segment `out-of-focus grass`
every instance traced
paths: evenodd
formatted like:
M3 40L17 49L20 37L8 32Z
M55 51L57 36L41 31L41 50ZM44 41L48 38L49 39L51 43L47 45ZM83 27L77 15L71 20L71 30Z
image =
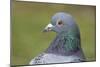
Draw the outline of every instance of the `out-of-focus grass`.
M51 32L47 33L43 33L42 31L46 25L50 22L51 16L57 12L62 11L67 12L71 14L72 14L76 21L80 29L81 35L81 44L84 51L86 57L88 61L96 60L95 59L95 27L95 6L89 6L73 5L55 4L40 3L24 2L17 2L13 1L12 4L12 15L11 30L12 37L11 38L11 64L14 65L27 65L32 58L33 58L43 51L48 47L50 43L54 38L56 34L57 33Z

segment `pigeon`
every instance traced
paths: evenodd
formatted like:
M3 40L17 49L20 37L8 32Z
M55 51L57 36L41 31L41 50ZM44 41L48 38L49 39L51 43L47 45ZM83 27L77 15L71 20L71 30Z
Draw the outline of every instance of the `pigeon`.
M51 42L49 47L44 51L40 54L34 58L28 63L31 65L42 64L46 64L61 63L71 63L78 62L82 62L86 60L82 49L81 47L81 43L80 32L79 28L74 19L69 13L65 12L58 12L52 16L51 21L45 28L43 31L43 32L47 32L51 31L56 32L56 36L54 40Z

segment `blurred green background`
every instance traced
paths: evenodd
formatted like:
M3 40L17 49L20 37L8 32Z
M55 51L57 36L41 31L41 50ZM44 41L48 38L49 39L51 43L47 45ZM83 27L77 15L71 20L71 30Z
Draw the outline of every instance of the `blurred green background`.
M28 64L32 58L33 58L43 51L48 47L50 43L54 38L56 34L57 33L51 32L47 33L43 33L42 31L46 25L50 22L51 16L55 14L57 12L62 11L70 13L75 19L80 29L81 33L81 44L86 57L88 61L94 61L96 59L95 50L96 43L95 42L95 27L96 21L95 17L96 13L96 7L94 6L87 6L77 5L59 4L44 3L30 2L20 2L12 1L11 16L11 65L28 65Z

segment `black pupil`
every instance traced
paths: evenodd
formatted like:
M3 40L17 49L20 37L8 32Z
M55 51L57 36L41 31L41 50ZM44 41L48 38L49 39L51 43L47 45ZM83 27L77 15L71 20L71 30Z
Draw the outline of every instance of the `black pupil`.
M59 21L58 24L61 25L62 23L62 21Z

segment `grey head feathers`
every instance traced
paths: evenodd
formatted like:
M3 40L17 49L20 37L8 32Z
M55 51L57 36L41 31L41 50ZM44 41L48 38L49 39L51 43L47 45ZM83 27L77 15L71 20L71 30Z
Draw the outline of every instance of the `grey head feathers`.
M73 18L71 15L66 13L60 12L61 13L56 13L51 19L51 24L54 26L50 27L51 29L51 31L53 31L57 32L57 36L56 37L45 52L50 53L58 54L65 55L69 55L74 53L81 49L80 45L81 47L81 45L80 41L81 43L80 38L80 33L78 27Z

